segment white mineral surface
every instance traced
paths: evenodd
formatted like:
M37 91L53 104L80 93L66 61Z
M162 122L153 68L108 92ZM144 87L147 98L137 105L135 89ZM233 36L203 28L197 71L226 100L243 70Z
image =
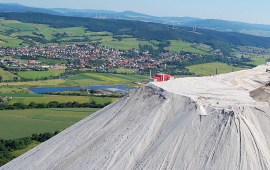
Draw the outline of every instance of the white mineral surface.
M265 72L270 66L260 66L253 69L214 76L176 79L171 81L150 83L132 92L127 96L86 118L0 168L5 170L14 169L19 170L36 169L40 170L47 169L62 169L79 170L92 169L101 170L105 169L116 170L150 169L155 170L161 169L190 170L232 170L236 169L249 170L263 170L270 169L270 124L269 93L260 88L270 80L270 73Z

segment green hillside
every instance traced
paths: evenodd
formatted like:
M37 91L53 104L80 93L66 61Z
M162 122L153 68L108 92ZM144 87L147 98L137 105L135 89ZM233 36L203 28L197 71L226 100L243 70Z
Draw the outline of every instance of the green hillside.
M8 45L9 41L13 41L13 46L27 44L33 45L41 43L41 44L56 43L60 44L63 43L85 42L94 41L104 41L104 39L109 39L113 35L128 35L139 40L143 40L147 41L154 40L160 41L171 40L180 40L191 43L204 44L210 45L215 49L221 49L225 52L230 52L232 48L238 45L245 46L251 46L269 48L270 46L270 38L262 37L230 32L221 32L203 29L198 29L194 33L190 27L178 27L172 28L171 26L160 24L147 22L124 20L102 19L74 17L59 16L41 13L36 13L29 12L25 13L0 13L0 17L4 18L7 20L13 20L13 23L8 23L3 22L1 23L3 27L0 31L2 34L11 38L11 40L6 40L8 39L2 36L3 45ZM102 32L105 34L96 37L90 32ZM17 20L24 23L14 23ZM27 23L31 23L35 25L25 24ZM45 24L45 26L39 24ZM132 47L137 47L133 45Z

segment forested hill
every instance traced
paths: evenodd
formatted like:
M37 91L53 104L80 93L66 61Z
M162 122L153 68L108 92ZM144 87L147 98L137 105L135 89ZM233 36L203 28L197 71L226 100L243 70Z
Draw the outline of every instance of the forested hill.
M53 27L57 28L74 27L81 26L85 27L90 31L98 32L102 31L106 31L111 32L116 35L131 35L136 38L146 40L156 40L160 41L167 40L180 40L189 42L194 43L203 43L211 46L216 49L220 49L224 52L228 52L234 47L238 45L245 46L252 46L257 47L270 48L270 38L264 37L260 37L238 33L230 32L220 32L211 30L203 29L198 29L194 33L191 27L172 27L172 26L155 23L136 21L126 20L104 19L87 18L79 17L72 17L53 15L41 13L25 12L27 13L0 13L0 17L3 17L10 20L18 20L24 22L32 23L47 24Z

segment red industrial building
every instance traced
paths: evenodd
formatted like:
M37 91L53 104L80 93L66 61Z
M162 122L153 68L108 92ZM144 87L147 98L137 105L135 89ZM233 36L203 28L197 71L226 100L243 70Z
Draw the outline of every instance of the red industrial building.
M151 79L150 77L150 82L160 82L164 81L173 80L174 78L175 77L167 74L160 73L156 73Z

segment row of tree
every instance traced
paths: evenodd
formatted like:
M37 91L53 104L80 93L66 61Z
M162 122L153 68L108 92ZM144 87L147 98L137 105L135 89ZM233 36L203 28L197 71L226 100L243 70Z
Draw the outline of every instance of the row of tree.
M20 150L25 148L32 143L33 143L33 141L43 142L49 139L55 135L59 133L59 131L55 131L54 133L46 132L47 133L34 134L33 133L31 137L25 137L17 139L7 139L9 140L1 139L0 137L0 166L4 165L6 163L15 158L15 157L12 153L13 151Z
M0 110L7 110L22 109L26 109L43 108L102 108L110 104L112 102L108 102L103 104L99 104L94 101L92 101L88 103L80 103L76 101L72 102L68 102L62 103L56 101L52 101L48 103L39 103L31 102L31 103L27 105L23 103L15 103L12 105L6 105L4 104L0 105Z

